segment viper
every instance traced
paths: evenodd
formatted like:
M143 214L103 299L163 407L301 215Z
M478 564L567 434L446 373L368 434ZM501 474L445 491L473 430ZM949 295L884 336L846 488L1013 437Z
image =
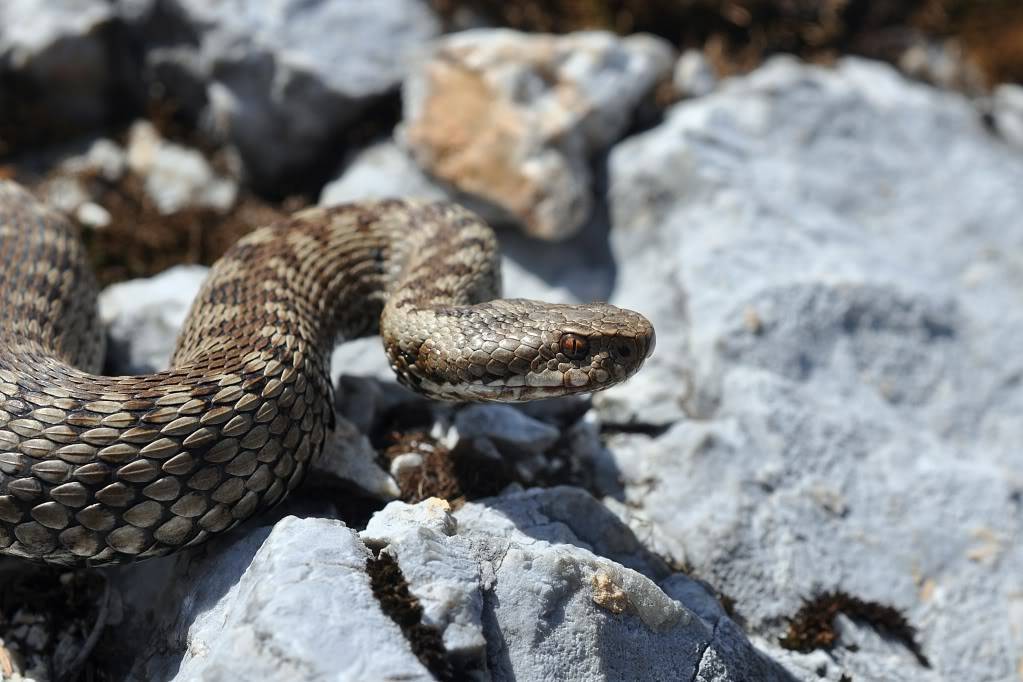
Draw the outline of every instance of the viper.
M299 484L333 424L329 356L337 341L379 333L398 381L414 390L440 400L520 402L604 389L633 376L654 349L654 328L643 315L607 304L553 304L521 299L500 299L499 257L494 232L475 215L453 203L385 200L306 210L245 236L212 266L181 330L169 369L144 376L101 376L105 334L96 312L98 288L76 227L12 181L0 184L0 553L61 564L108 564L161 556L200 543L275 504Z

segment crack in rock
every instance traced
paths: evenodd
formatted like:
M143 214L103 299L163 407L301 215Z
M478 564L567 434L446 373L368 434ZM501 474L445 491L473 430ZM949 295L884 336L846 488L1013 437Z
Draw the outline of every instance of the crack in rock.
M366 570L370 577L372 592L384 613L397 624L417 657L435 677L442 681L455 679L455 671L444 646L441 634L435 629L422 623L423 611L418 599L410 593L408 584L395 558L384 549L366 561Z

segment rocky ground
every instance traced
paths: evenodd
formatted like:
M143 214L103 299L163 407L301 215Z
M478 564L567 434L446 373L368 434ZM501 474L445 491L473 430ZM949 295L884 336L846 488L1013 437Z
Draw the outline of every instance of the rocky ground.
M108 371L133 374L162 368L207 264L242 233L301 206L384 196L419 196L459 200L501 227L506 293L562 301L602 299L646 313L658 329L657 351L634 381L597 396L522 406L430 404L395 385L375 338L346 344L333 354L338 427L309 481L274 513L187 554L114 569L65 571L0 560L0 676L4 679L187 680L486 679L815 680L1023 680L1023 313L1023 86L996 82L1012 70L972 46L903 35L892 64L850 56L815 65L784 55L723 79L722 52L682 50L653 22L659 36L577 31L557 36L495 28L492 3L133 0L11 1L0 7L0 176L17 178L80 223L105 288L99 310L109 329ZM535 29L528 2L520 15L495 18Z

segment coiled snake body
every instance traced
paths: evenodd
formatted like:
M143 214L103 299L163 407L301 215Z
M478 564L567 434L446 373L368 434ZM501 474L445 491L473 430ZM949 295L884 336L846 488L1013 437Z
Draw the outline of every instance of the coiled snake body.
M0 184L0 553L66 564L105 564L159 556L202 542L277 502L301 481L311 457L321 449L332 420L328 357L336 340L379 332L401 383L439 399L520 401L605 388L636 372L653 347L653 329L643 316L608 305L554 305L522 300L493 300L500 286L493 232L470 213L451 204L392 200L309 210L244 237L214 265L185 322L169 370L142 376L100 377L104 335L95 313L96 285L74 227L14 183Z

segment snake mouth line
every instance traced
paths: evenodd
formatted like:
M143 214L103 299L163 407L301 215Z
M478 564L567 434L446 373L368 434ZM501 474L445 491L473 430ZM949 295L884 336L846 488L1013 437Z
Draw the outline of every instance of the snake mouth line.
M542 399L560 397L566 395L600 390L618 382L596 383L583 386L575 386L566 381L553 386L548 379L537 377L536 383L529 383L530 376L516 375L511 377L494 379L489 381L477 380L466 383L433 382L428 380L421 381L421 387L431 393L449 400L458 401L526 402Z

